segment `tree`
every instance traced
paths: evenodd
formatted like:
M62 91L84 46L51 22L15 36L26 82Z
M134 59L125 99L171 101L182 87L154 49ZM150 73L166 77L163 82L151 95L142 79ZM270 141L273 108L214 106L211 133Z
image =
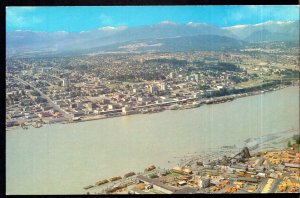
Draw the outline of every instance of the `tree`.
M199 89L202 90L207 90L211 88L209 85L199 85Z
M238 83L242 82L243 80L241 77L237 76L232 76L231 79L233 82Z
M288 141L288 147L289 147L293 146L291 145L291 141Z
M126 89L130 89L130 85L128 83L125 87Z
M300 135L294 135L293 138L296 142L296 144L300 144Z

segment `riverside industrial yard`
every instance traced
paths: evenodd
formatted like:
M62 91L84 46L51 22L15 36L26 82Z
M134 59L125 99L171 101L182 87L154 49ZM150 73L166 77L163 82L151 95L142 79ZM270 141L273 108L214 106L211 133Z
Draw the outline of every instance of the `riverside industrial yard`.
M249 148L245 147L239 152L235 146L225 146L220 148L205 155L201 154L195 154L188 156L178 165L170 169L158 168L154 165L148 167L141 173L129 172L123 176L116 176L109 179L103 179L84 187L88 194L193 194L226 193L300 193L300 177L299 173L300 163L300 139L299 135L295 135L292 139L294 143L290 142L291 138L286 135L296 129L254 139L246 139L247 143L255 143L255 147ZM270 145L277 146L277 148L284 147L282 143L286 143L288 139L288 147L279 149L270 148ZM237 154L231 157L232 153ZM251 155L249 150L253 151ZM299 132L299 128L296 132Z

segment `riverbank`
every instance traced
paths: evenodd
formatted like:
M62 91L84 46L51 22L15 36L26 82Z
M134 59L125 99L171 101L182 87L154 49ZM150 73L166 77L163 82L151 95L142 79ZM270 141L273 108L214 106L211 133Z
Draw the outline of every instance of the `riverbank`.
M266 93L280 90L289 87L294 87L292 86L280 86L278 87L273 87L266 89L246 93L238 94L226 95L226 96L210 98L187 98L177 102L174 102L174 104L154 104L147 108L138 108L134 111L133 111L129 114L124 113L123 114L121 109L119 109L119 113L117 113L106 115L87 116L78 118L72 120L53 123L54 124L62 123L63 124L70 124L74 123L90 121L103 119L112 118L123 116L128 116L138 114L147 114L158 113L167 110L182 110L194 108L198 108L205 104L208 105L213 104L217 104L221 103L230 102L236 99L251 96L253 96ZM6 131L11 131L16 129L21 126L14 126L10 127L6 127ZM30 125L26 126L24 127L29 127ZM43 123L46 124L48 123Z
M200 176L213 175L215 178L218 177L225 179L230 177L235 178L239 176L239 171L244 167L251 167L259 169L258 166L252 165L262 158L260 156L261 153L274 152L287 149L287 143L292 139L295 134L299 134L299 129L289 129L291 130L284 131L274 134L269 134L254 138L244 140L246 144L241 147L237 147L236 145L230 146L224 146L216 148L211 148L201 152L188 153L183 156L176 157L176 165L170 166L157 166L152 165L153 169L149 171L139 172L132 174L130 178L118 176L118 181L109 181L105 179L100 180L107 182L99 184L97 181L95 185L91 184L84 187L88 194L128 194L132 189L136 189L133 186L140 183L138 178L145 177L150 178L163 178L169 174L174 174L178 176L174 178L178 182L185 181L186 184L190 183L184 178L191 178L187 175L193 174L195 177ZM241 153L246 147L248 148L251 156L250 159L245 162L240 162L234 166L230 160ZM258 148L250 149L246 145L257 140L262 140L256 144L258 144ZM175 183L170 183L174 189L179 190L181 186ZM255 174L256 171L252 171L251 168L248 170L248 174ZM266 171L260 170L260 176L266 174ZM255 190L258 192L263 189L256 186ZM235 166L238 167L236 172L231 172ZM191 183L189 184L199 190L198 186ZM139 191L143 194L148 194L148 191L143 192ZM180 175L185 176L180 180ZM261 182L262 187L265 182ZM210 194L211 192L202 191ZM295 151L299 153L299 149ZM186 171L190 171L190 174ZM119 186L123 187L118 188ZM268 169L267 172L269 174Z

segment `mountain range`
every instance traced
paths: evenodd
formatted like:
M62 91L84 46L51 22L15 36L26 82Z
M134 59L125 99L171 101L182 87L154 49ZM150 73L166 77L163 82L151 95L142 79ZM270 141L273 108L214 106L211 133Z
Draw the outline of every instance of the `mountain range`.
M104 27L94 30L78 32L68 32L64 31L54 32L42 32L22 30L10 31L6 33L6 47L8 55L21 54L25 52L36 53L46 52L53 53L58 53L72 51L84 51L88 52L99 51L121 51L125 52L142 51L182 51L238 49L244 44L248 42L283 41L297 41L299 36L299 20L295 21L281 22L270 21L263 23L251 25L240 25L220 28L216 26L204 23L198 23L190 22L186 24L181 24L169 21L164 21L160 23L152 25L136 27Z
M260 42L269 41L280 41L293 40L298 39L299 35L299 20L295 21L290 21L284 22L276 21L278 22L272 21L268 21L264 23L262 23L251 25L240 25L222 28L231 32L235 35L240 39L252 42L251 41L255 42L262 41ZM262 39L257 39L258 35L261 35Z

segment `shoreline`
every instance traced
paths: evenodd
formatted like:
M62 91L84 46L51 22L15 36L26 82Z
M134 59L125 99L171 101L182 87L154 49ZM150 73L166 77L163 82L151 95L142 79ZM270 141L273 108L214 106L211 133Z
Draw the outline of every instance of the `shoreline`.
M146 172L140 172L136 170L133 170L135 174L134 176L127 178L123 178L115 182L109 181L103 185L96 185L90 184L83 187L85 191L94 194L108 194L105 191L115 186L120 185L129 181L135 181L137 176L145 176L153 174L159 174L165 171L171 171L174 166L174 162L176 167L193 168L195 164L206 161L210 161L212 163L216 163L221 160L225 156L229 157L229 158L238 153L244 148L242 147L247 147L247 142L249 142L249 138L243 141L244 146L240 147L235 145L231 146L225 146L227 145L212 148L208 148L204 151L199 151L191 153L185 153L184 155L178 156L168 160L168 163L172 162L169 166L165 166L158 164L152 165L156 168L154 170ZM267 138L269 137L270 139L259 142L259 148L249 149L251 157L253 157L260 153L266 152L275 151L286 149L286 143L292 139L293 135L298 134L297 131L299 132L299 129L292 129L294 128L276 133L277 137L275 138L271 138L272 133L257 137L258 139ZM257 138L250 138L250 142L255 140ZM272 148L270 146L271 144L275 144Z
M174 104L178 106L177 108L169 108L173 105L169 106L165 105L161 106L159 106L160 104L153 106L161 109L150 111L151 112L142 113L142 111L138 111L134 113L128 114L128 115L120 113L121 114L107 116L103 115L98 115L91 117L83 117L82 119L70 121L65 121L53 123L50 124L72 124L82 122L97 120L113 118L117 117L134 115L141 114L147 114L158 113L169 110L183 110L202 107L200 106L205 105L211 105L223 103L230 102L236 99L249 97L263 94L267 93L281 90L286 88L299 86L298 85L290 86L284 85L286 86L278 87L272 87L267 89L239 94L234 94L222 96L221 97L205 98L201 99L193 98L192 99L188 98L184 101L190 100L194 102L198 102L195 104L183 104L179 105L176 103L180 101L178 101ZM6 127L6 132L11 131L12 131L21 127L20 125L18 126ZM47 125L50 123L45 123L43 124ZM30 128L30 125L26 126Z

